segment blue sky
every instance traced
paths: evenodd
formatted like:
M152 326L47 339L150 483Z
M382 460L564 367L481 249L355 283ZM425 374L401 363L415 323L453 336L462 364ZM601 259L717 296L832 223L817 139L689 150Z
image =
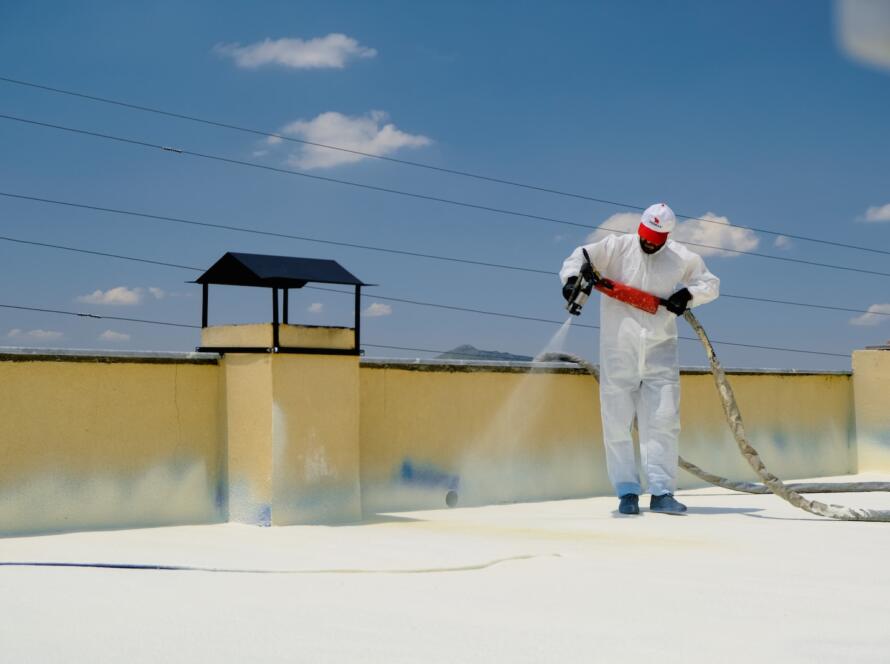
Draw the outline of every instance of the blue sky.
M751 233L742 225L890 250L890 73L890 69L854 58L838 44L835 6L828 2L446 2L273 2L35 3L6 1L0 7L0 75L307 139L643 206L664 200L680 213L724 220L724 225L690 222L687 238L778 256L890 273L888 256ZM373 159L351 161L248 135L0 82L0 113L347 180L588 224L580 228L485 212L210 161L0 120L0 191L292 234L557 271L565 256L601 223L629 223L628 209L443 174ZM557 278L165 223L0 197L3 236L207 268L227 250L336 259L363 280L380 285L367 293L364 338L367 343L444 350L462 344L532 355L543 347L557 326L381 301L374 294L553 319L565 319ZM192 272L0 241L5 277L0 284L0 303L183 323L199 323L200 299ZM843 353L890 339L890 316L847 313L723 298L697 312L715 340ZM890 277L819 268L749 256L710 255L705 260L730 294L890 312ZM191 350L199 341L195 330L0 309L0 346ZM718 351L729 366L847 369L849 358L721 346ZM230 289L213 295L211 323L262 321L270 317L266 293ZM293 319L312 324L347 324L350 298L306 290L292 295ZM573 328L568 349L596 359L596 330ZM700 347L681 343L683 364L704 364ZM580 322L596 325L598 308L589 306ZM368 347L368 355L414 355Z

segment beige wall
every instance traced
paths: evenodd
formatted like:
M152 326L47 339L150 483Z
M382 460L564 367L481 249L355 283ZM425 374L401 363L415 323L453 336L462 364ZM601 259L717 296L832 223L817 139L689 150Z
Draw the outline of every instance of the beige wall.
M357 356L342 356L285 354L274 356L272 368L273 402L273 524L340 523L360 520L362 516L359 487L359 361Z
M768 468L781 479L792 479L843 474L856 471L855 445L852 436L853 421L851 377L847 374L742 373L730 372L728 376L744 421L750 443L757 449ZM757 481L757 477L741 456L726 422L711 374L686 374L681 376L681 456L707 470L730 478ZM681 471L681 487L702 486L702 482Z
M597 382L585 373L564 368L546 370L461 363L358 362L355 356L228 354L219 362L214 356L124 357L27 356L0 353L0 534L75 529L237 520L252 523L299 523L353 520L382 511L444 506L449 492L457 493L461 505L611 494L603 456ZM786 479L890 468L890 353L876 351L854 356L855 374L729 373L751 440L773 472ZM734 478L755 479L739 455L728 430L709 373L683 374L681 454L708 470ZM700 484L681 472L681 487ZM861 451L857 466L853 418Z
M601 488L605 480L601 447L594 444L600 427L595 380L588 375L482 370L408 370L394 366L366 365L361 372L361 472L363 507L366 513L389 509L443 505L452 480L458 480L461 505L505 501L590 495Z
M222 386L220 403L224 414L224 425L221 433L220 446L226 458L227 479L226 486L229 519L235 522L270 525L273 484L272 473L272 433L273 429L272 410L271 354L231 354L225 355L221 365L220 380Z
M853 352L853 364L854 372L853 385L855 405L856 433L860 470L890 472L890 349L857 351Z
M227 463L229 519L239 522L264 525L348 522L361 520L359 481L359 357L352 354L239 353L227 352L221 362L225 413L223 441ZM346 350L354 347L353 329L282 325L279 331L282 346L291 346ZM271 345L273 332L270 324L216 326L202 330L203 346L242 348L246 346L265 347Z
M222 476L217 386L218 374L216 363L154 358L27 357L1 356L0 361L0 533L38 532L43 530L98 528L217 521L224 517L219 505Z
M353 329L342 327L314 326L287 324L279 324L279 344L283 347L315 347L337 349L350 349L354 347L355 338ZM211 326L201 330L201 344L205 347L252 347L267 348L272 346L273 338L273 329L270 323Z
M597 383L591 376L574 373L533 373L462 366L427 367L395 363L366 365L362 369L361 438L363 505L366 513L397 509L442 506L451 483L458 480L460 505L612 493L605 471ZM846 374L755 374L729 374L751 441L774 473L789 478L841 474L855 470L855 456L850 446L851 410L850 376ZM738 452L725 421L710 374L684 373L681 379L681 454L703 468L738 479L757 479ZM699 486L701 482L681 471L681 487Z

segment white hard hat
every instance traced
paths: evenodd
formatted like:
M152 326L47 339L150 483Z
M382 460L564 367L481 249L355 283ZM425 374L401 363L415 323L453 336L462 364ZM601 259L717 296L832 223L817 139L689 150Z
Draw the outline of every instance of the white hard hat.
M673 231L676 225L676 216L669 206L663 203L657 203L649 207L642 213L640 225L638 229L639 235L649 242L659 245L663 244L667 239L668 234Z

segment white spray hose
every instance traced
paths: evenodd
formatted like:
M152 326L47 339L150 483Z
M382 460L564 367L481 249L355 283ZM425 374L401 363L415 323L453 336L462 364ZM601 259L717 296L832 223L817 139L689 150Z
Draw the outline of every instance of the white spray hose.
M890 522L890 510L874 510L833 505L807 499L800 493L813 493L890 491L890 482L816 483L785 484L768 470L757 452L747 440L742 417L729 382L706 333L692 312L687 310L684 317L696 333L705 348L726 419L742 455L764 484L733 481L705 471L680 457L679 462L680 467L706 482L724 488L742 492L762 494L772 493L801 509L820 516L844 520ZM598 369L582 358L567 353L548 353L534 359L538 361L568 361L577 363L599 380Z

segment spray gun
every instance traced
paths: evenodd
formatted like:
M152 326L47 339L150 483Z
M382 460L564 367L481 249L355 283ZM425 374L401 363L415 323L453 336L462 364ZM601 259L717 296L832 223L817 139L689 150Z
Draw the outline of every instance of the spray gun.
M595 285L605 282L593 266L586 249L582 249L585 261L569 295L566 307L569 313L576 316L580 315L582 308L587 301Z
M577 316L588 299L594 289L612 298L625 303L650 314L655 314L660 306L668 306L667 300L625 284L605 278L594 268L586 249L582 249L585 261L569 295L566 307L570 314Z

